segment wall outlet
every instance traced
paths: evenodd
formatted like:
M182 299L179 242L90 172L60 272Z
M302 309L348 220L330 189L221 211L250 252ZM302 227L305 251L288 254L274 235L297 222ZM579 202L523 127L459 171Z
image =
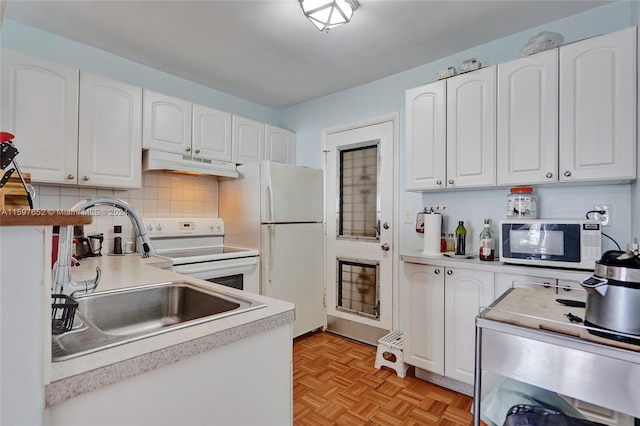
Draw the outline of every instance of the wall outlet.
M413 223L413 212L411 208L407 208L405 209L404 210L404 218L403 220L405 224L409 224Z
M612 225L612 205L606 205L603 204L599 205L594 205L593 211L594 210L602 211L606 212L602 214L600 213L593 213L593 219L599 220L603 227Z

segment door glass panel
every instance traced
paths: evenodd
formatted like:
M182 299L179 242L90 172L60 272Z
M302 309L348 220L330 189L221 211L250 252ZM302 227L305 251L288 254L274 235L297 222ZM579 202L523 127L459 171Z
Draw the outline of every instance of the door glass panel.
M338 237L350 239L373 239L378 240L379 234L377 229L378 217L378 173L379 169L378 160L378 149L379 141L373 141L339 149L339 190L338 213Z
M337 295L336 308L339 310L352 313L358 315L363 315L374 318L379 318L379 284L378 273L379 265L376 261L368 263L359 261L342 259L337 259L338 264L337 285Z

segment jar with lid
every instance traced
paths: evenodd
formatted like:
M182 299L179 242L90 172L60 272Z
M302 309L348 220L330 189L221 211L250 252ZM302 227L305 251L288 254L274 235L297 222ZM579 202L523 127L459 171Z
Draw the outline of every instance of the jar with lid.
M507 198L507 219L525 218L532 219L536 219L537 215L537 197L532 187L516 187L511 188L510 193Z

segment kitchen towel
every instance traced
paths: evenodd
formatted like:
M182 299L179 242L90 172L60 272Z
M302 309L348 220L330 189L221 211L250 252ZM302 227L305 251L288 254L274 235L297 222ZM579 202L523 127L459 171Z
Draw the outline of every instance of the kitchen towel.
M438 213L428 213L424 215L424 248L422 254L431 257L439 257L444 255L441 252L441 238L442 216Z

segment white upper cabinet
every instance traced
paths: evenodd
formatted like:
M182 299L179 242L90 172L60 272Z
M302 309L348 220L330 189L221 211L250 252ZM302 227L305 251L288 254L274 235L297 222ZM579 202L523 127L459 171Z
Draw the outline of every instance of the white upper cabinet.
M494 66L453 77L447 80L447 116L446 120L447 142L447 188L466 187L480 187L495 186L496 182L496 67Z
M143 149L155 149L187 155L191 155L192 119L192 102L144 89L143 97Z
M288 130L266 124L265 127L265 159L288 164L296 164L296 137L295 133Z
M446 187L446 80L441 80L432 83L407 90L405 95L406 131L405 157L406 185L406 190L418 190L441 189Z
M80 99L78 165L78 184L83 185L128 188L137 188L141 187L142 121L142 89L138 87L82 71L80 83Z
M232 134L233 142L232 146L233 153L232 157L234 162L238 164L243 164L258 161L265 160L265 124L246 118L234 115L232 120L233 124L233 130Z
M637 45L636 26L623 30L560 47L560 164L560 181L570 181L636 179L636 108L637 80L636 65Z
M538 184L558 181L558 50L554 49L549 51L501 64L497 67L497 185Z
M232 162L232 115L228 113L211 108L196 104L193 104L192 154L196 156L209 159Z
M77 183L78 117L79 70L8 50L1 49L1 111L2 130L14 134L14 143L19 152L16 158L22 172L30 173L32 182L47 183Z

